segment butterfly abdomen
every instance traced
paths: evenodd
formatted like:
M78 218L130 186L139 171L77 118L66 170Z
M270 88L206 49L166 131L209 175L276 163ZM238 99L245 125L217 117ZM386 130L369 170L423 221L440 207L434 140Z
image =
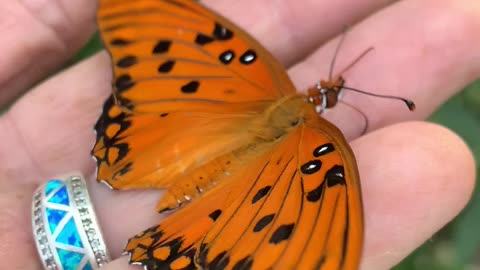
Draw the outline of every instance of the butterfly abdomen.
M240 170L252 160L262 153L266 145L258 144L252 141L246 145L234 150L229 153L220 156L204 165L200 166L189 173L179 178L173 185L169 187L167 192L163 196L157 206L157 211L162 212L175 209L206 194L213 188L227 184L230 179L230 176L236 173Z

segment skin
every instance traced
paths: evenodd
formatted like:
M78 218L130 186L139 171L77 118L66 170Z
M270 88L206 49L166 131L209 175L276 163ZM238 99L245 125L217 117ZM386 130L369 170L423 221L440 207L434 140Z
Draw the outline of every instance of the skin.
M341 70L371 45L376 49L344 74L346 85L376 93L399 95L416 101L417 110L411 113L399 102L378 99L346 92L343 100L354 106L369 118L368 134L361 135L365 122L358 112L342 104L324 115L343 130L357 157L361 179L366 222L364 255L361 269L388 269L396 264L456 216L469 200L474 185L475 167L471 152L460 138L445 128L422 121L451 96L480 75L480 51L474 47L480 43L480 2L472 0L401 0L327 1L303 0L300 6L298 1L212 1L208 4L253 34L287 66L292 79L299 89L305 89L326 76L335 46L345 25L352 25L338 57L337 69ZM139 266L127 266L125 257L119 255L127 238L165 218L153 211L161 191L112 192L94 181L94 163L88 152L95 141L92 127L110 90L111 71L107 54L103 51L31 88L35 83L53 72L84 44L94 30L95 1L65 0L48 1L30 0L26 1L5 1L0 11L1 57L0 64L0 104L7 104L22 93L30 90L0 117L1 138L0 150L0 261L7 262L11 269L41 269L32 238L30 212L31 196L35 187L56 175L78 170L87 175L91 192L113 261L103 269L139 269Z

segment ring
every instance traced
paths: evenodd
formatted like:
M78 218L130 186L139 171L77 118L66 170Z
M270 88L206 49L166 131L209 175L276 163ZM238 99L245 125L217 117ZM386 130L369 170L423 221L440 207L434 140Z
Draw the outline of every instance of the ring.
M75 175L51 180L37 189L33 195L32 212L32 224L34 237L39 255L46 270L87 270L96 269L109 262L109 255L91 203L85 181L81 175Z

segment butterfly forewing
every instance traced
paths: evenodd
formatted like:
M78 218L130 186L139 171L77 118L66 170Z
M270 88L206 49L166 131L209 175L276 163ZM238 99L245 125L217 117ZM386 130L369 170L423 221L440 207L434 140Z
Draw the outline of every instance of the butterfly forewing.
M214 13L191 1L180 0L162 1L142 0L132 1L102 0L98 15L99 27L105 44L113 58L116 94L120 102L126 106L133 106L132 110L142 110L141 104L156 101L162 102L157 106L157 110L162 110L161 103L178 102L193 100L214 103L230 103L257 102L261 100L275 100L287 94L292 94L294 89L288 77L278 71L282 68L268 52L241 30Z
M92 152L98 163L98 179L105 181L111 186L118 189L129 188L168 187L178 175L182 175L223 154L250 143L238 130L245 125L244 116L262 112L276 99L294 92L294 88L278 62L264 49L244 32L224 19L193 1L172 0L168 1L139 0L135 1L101 0L97 18L102 38L112 58L114 70L113 94L105 104L103 112L96 125L97 141ZM240 117L224 117L225 114L240 115ZM226 140L227 136L235 140Z

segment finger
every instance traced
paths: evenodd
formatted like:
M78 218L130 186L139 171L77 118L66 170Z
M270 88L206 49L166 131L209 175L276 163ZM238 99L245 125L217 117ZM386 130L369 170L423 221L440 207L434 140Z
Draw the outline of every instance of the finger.
M353 28L349 32L339 54L335 72L339 72L372 45L375 49L344 74L348 86L376 93L401 96L414 100L418 109L412 114L402 102L377 99L351 92L346 91L344 100L365 114L368 118L370 130L378 128L392 123L409 119L422 119L429 115L442 103L480 75L480 52L475 45L480 43L480 24L477 17L480 12L480 2L451 0L431 1L405 0L396 3L370 17ZM307 59L290 70L290 74L300 89L305 89L321 78L326 78L333 52L339 40L334 40L313 54ZM349 137L357 137L365 125L365 120L361 118L357 112L345 106L341 105L327 114Z
M129 265L128 262L128 258L124 256L113 261L103 267L102 266L102 270L134 270L145 269L140 266L136 265Z
M31 0L33 1L3 1L0 13L2 20L0 27L2 59L0 63L0 107L8 103L31 85L57 68L86 42L95 29L94 11L96 7L96 1L63 0L49 1Z
M362 269L374 270L390 269L423 243L450 221L464 208L472 193L475 182L475 163L469 149L459 137L443 127L422 122L409 122L384 128L363 137L353 143L359 165L365 213L365 248Z
M464 206L468 200L474 186L474 162L470 152L461 139L446 129L432 124L412 122L396 125L376 131L352 143L356 155L360 172L365 213L365 243L363 269L388 269L412 251L453 218ZM165 215L156 214L154 208L161 194L157 191L143 191L117 192L91 186L92 195L103 227L109 229L104 233L109 247L115 258L120 255L127 239L139 232L161 222Z
M336 1L311 1L305 0L300 2L296 0L274 1L221 1L207 0L205 3L225 16L253 35L287 66L291 65L304 57L315 48L343 30L347 25L351 25L377 10L389 5L392 1L386 0L376 1L372 0L360 1L342 0Z
M40 264L35 247L31 230L32 223L30 214L31 212L31 200L34 189L33 185L27 185L13 181L14 179L7 177L0 172L0 189L1 193L0 198L0 240L0 258L3 262L1 266L7 269L16 269L31 270L40 269Z
M92 173L94 169L94 163L89 152L95 140L93 126L101 111L102 104L110 92L111 70L106 53L100 53L87 61L61 73L55 77L46 81L20 99L11 109L0 117L0 126L4 143L0 144L0 162L3 168L9 168L6 172L7 176L22 181L41 181L55 175L61 175L73 169L80 170L85 173Z

